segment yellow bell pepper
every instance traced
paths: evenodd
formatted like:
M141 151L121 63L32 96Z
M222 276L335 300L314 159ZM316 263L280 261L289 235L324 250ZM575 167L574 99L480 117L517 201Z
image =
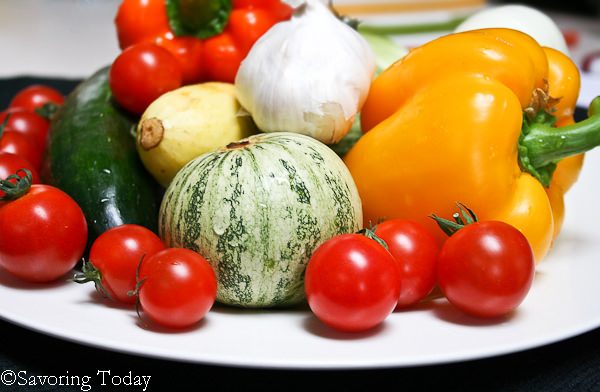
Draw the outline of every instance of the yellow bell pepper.
M537 262L545 256L562 221L562 195L576 180L583 156L562 160L600 144L600 116L594 116L578 124L573 124L572 116L579 88L578 70L567 57L554 50L542 48L528 35L511 29L484 29L444 36L413 50L404 58L383 72L374 82L361 114L363 130L367 132L344 158L356 182L363 204L365 224L374 223L382 219L405 218L424 223L442 241L443 235L429 215L451 216L458 201L473 209L482 220L501 220L518 228L529 239ZM600 100L594 100L592 110L600 107ZM562 127L555 127L556 119Z
M574 123L573 115L579 93L580 83L579 71L574 63L562 53L553 49L544 47L549 66L548 73L548 94L553 97L560 97L559 101L554 105L552 114L557 118L556 125L560 126L569 125ZM578 154L564 159L558 162L549 187L546 190L552 207L554 224L554 239L559 234L564 216L564 205L563 196L570 188L576 180L582 167L584 155Z

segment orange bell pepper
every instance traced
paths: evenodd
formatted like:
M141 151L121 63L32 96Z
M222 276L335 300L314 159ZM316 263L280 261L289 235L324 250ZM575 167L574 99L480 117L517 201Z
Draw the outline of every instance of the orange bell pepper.
M529 239L537 262L545 256L552 244L556 218L562 219L562 211L552 212L562 207L562 194L575 180L581 165L581 157L555 165L564 158L584 152L600 143L600 115L572 125L572 116L579 87L577 68L559 52L541 48L529 35L508 29L485 29L444 36L413 50L405 57L383 72L374 82L361 114L363 129L367 132L348 153L344 159L356 182L363 204L365 224L374 223L382 219L404 218L422 222L443 242L443 235L429 215L451 216L458 201L477 211L481 220L501 220L518 228ZM557 115L562 127L556 127L553 113ZM600 108L600 100L594 100L592 106ZM555 93L560 100L551 98Z

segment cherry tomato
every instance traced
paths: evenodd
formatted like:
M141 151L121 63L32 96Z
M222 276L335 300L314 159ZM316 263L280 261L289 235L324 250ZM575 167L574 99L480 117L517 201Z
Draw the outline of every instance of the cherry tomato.
M190 250L181 248L169 248L158 252L142 261L139 271L139 278L141 283L138 294L141 307L151 320L161 325L172 328L182 328L190 326L201 320L211 308L216 298L217 284L216 277L210 264L199 254Z
M35 112L35 109L42 107L47 103L53 103L61 106L64 102L64 96L57 90L51 87L37 84L29 86L18 92L13 98L9 105L9 108L21 108L30 112Z
M169 24L165 10L166 5L164 0L124 0L119 7L115 20L120 49L124 49L134 44L165 33L170 30Z
M0 138L0 152L11 153L19 156L31 163L36 171L39 171L41 165L44 152L44 149L33 142L26 136L21 133L13 131L7 131L9 132L4 132Z
M202 40L189 36L175 37L171 31L159 36L154 41L154 43L168 50L177 60L182 71L182 84L186 85L200 82L203 77L203 69L202 65L203 53L203 47Z
M267 9L272 16L277 20L283 20L288 19L292 16L293 10L290 6L280 0L233 0L233 9L242 8L256 8Z
M278 21L269 9L256 9L248 8L250 9L233 9L230 15L227 30L235 37L234 39L243 53L247 53L251 49L252 45Z
M36 169L27 161L21 157L11 153L0 152L0 179L3 180L16 173L21 169L27 169L31 172L32 176L32 184L40 183L39 175ZM4 197L4 192L0 191L0 197ZM10 181L14 183L16 181Z
M28 192L17 199L4 203L0 208L0 266L20 279L31 282L48 282L58 279L72 269L83 255L87 239L87 225L83 212L74 200L61 190L47 185L32 185Z
M153 43L141 43L126 48L113 62L109 75L109 81L112 92L117 102L127 110L137 114L142 114L149 104L161 95L182 85L182 71L176 58L167 50Z
M231 34L222 34L211 37L204 41L203 63L207 80L224 82L229 83L233 83L239 67L243 58L241 51L236 45Z
M358 234L346 234L336 236L322 244L313 254L308 264L305 275L305 290L309 306L318 319L335 329L348 332L358 332L367 330L380 324L394 309L400 294L400 273L395 259L385 248L374 240Z
M136 303L136 297L128 294L134 290L136 286L136 270L143 257L150 256L165 248L159 237L150 230L142 226L131 224L126 224L109 229L98 237L94 242L90 250L89 261L93 267L88 278L96 283L100 291L105 290L110 298L125 303Z
M400 294L397 306L399 308L413 305L428 295L436 285L436 266L439 250L439 246L435 238L420 223L398 219L386 221L377 225L375 232L377 236L386 242L390 252L394 257L400 268Z
M41 149L45 149L47 141L49 127L50 125L48 121L36 114L32 112L21 110L7 110L9 111L0 112L0 124L3 124L7 116L9 117L4 129L5 132L11 131L21 133L33 142L37 144Z
M535 265L531 247L524 235L514 227L500 221L484 221L468 224L449 237L442 247L438 260L438 282L445 296L454 306L471 315L481 317L498 317L513 311L525 298L531 286L535 270Z

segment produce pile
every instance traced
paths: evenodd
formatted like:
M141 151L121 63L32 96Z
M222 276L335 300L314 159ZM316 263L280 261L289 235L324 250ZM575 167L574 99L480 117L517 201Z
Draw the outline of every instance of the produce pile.
M536 264L544 259L560 231L564 213L563 195L575 182L583 163L583 153L600 144L600 98L591 103L588 119L575 124L573 116L579 90L579 71L570 59L559 31L547 16L523 6L496 13L493 24L527 18L531 31L491 24L490 14L476 15L456 31L406 52L387 39L363 32L319 0L294 1L266 0L123 0L114 21L122 51L110 66L97 71L66 97L47 86L31 86L18 93L0 117L0 267L20 279L42 284L67 277L77 283L92 282L106 300L131 304L149 322L173 328L186 328L204 318L215 302L240 308L282 308L306 302L317 318L333 329L350 332L366 331L380 324L395 310L443 297L459 310L475 317L500 318L514 311L522 303L533 284Z

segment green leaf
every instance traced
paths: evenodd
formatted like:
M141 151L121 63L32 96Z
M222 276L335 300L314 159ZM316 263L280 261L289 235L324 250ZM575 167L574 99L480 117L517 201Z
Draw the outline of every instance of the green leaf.
M173 32L177 36L192 36L203 39L211 37L220 34L224 29L227 24L232 7L232 0L166 0L167 12L170 26Z

